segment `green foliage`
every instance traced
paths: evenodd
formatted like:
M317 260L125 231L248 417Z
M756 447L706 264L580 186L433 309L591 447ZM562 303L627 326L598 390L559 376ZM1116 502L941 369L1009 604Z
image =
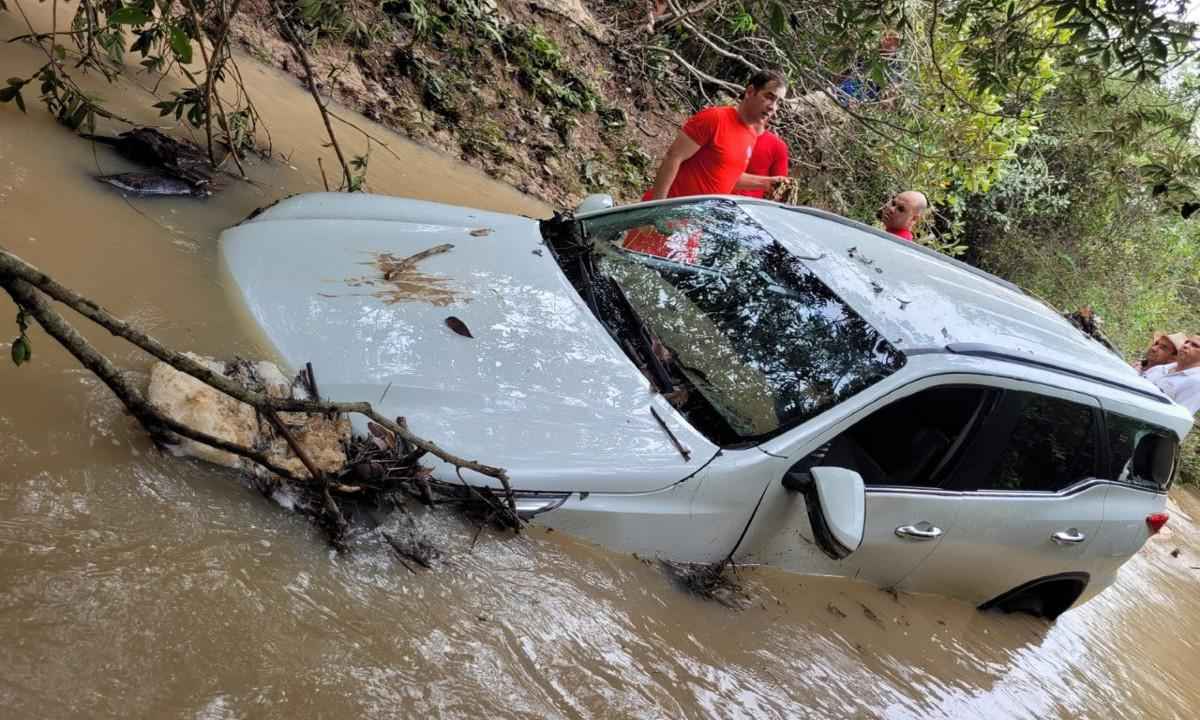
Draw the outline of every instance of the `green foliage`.
M635 195L640 195L653 181L652 173L656 168L651 157L644 152L637 144L629 143L621 150L618 156L618 168L621 174L621 179L626 187Z
M161 101L153 105L164 117L173 113L178 121L185 116L191 125L198 128L203 126L208 110L206 98L201 88L193 87L182 91L174 91L170 100Z
M960 0L953 2L908 4L902 0L838 0L821 22L822 35L845 47L844 64L863 53L883 28L909 29L914 23L935 24L962 38L960 61L978 89L1002 95L1016 77L1031 75L1045 58L1058 55L1068 64L1095 65L1110 73L1143 82L1158 82L1177 59L1194 56L1195 24L1182 20L1182 3L1148 2L1104 2L1100 0Z
M457 121L462 117L458 99L467 91L460 75L446 71L435 61L416 54L410 49L402 49L396 52L395 58L399 70L410 77L421 93L422 101L429 109L451 121Z
M459 133L459 139L460 145L466 155L486 159L496 163L502 163L511 161L512 157L508 149L503 130L493 120L488 119L462 128Z
M12 77L7 80L7 85L0 89L0 103L14 102L22 112L26 112L26 107L20 90L33 79L32 78L24 79L16 77Z
M50 112L55 115L57 120L73 131L85 127L90 132L94 132L96 116L104 112L92 97L83 94L73 82L58 73L54 66L47 64L35 76L41 80L41 97Z
M356 47L367 48L374 42L388 39L386 27L372 23L368 10L374 7L361 0L294 0L293 19L299 27L306 43L310 46L322 37L346 42Z
M367 150L364 154L354 156L349 160L348 165L351 170L348 186L346 192L360 192L366 189L366 181L370 152L369 144Z
M509 57L518 68L518 81L539 100L557 111L570 110L584 112L595 112L599 105L599 97L584 81L564 64L561 51L555 42L538 27L525 27L513 24L507 28L504 36Z

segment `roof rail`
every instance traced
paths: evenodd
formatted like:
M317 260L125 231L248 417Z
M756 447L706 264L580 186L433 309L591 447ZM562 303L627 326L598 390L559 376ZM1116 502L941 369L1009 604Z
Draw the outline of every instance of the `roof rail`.
M990 358L1032 366L1062 374L1090 380L1138 394L1151 399L1168 404L1173 402L1160 392L1154 392L1130 383L1125 383L1113 378L1108 378L1032 357L1027 354L999 346L982 343L952 343L945 346L944 351L953 354Z

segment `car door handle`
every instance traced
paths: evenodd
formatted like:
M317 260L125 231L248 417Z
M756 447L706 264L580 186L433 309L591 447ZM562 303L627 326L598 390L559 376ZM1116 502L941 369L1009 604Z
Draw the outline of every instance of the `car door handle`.
M923 521L914 525L899 526L895 530L895 534L900 537L918 540L930 540L938 538L943 534L943 530Z
M1053 533L1051 537L1054 542L1058 544L1076 544L1084 542L1087 536L1074 528L1070 528L1066 530Z

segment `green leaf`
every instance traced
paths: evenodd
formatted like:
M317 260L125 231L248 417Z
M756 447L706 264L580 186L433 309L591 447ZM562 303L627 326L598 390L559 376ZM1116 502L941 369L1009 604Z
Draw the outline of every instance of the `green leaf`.
M1168 53L1168 49L1165 43L1157 37L1151 36L1149 39L1149 43L1152 51L1156 58L1161 61L1166 61Z
M28 360L29 352L26 337L22 336L17 338L12 342L11 353L11 358L14 364L19 367Z
M80 102L78 106L66 121L67 126L73 130L77 130L82 124L89 110L89 105L85 102Z
M17 88L9 86L11 87L0 88L0 103L5 103L13 100L16 96L17 92Z
M149 22L150 18L145 11L135 6L124 6L115 10L108 15L109 24L124 25L141 25Z
M786 32L787 28L786 14L782 2L773 2L771 5L769 20L769 25L772 31L777 34L782 34Z
M16 77L12 77L7 80L7 83L9 86L20 87L29 82L29 80Z
M23 113L27 112L25 104L22 96L18 88L14 98L17 106Z
M191 41L183 30L179 28L172 28L170 35L170 45L180 63L186 65L191 63L192 59L192 48Z

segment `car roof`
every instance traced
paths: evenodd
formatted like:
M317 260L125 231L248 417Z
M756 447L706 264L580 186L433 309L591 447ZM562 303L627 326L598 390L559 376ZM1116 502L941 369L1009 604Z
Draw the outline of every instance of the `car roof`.
M702 196L655 202L664 204L722 198L735 201L750 215L891 342L907 354L940 352L987 358L1034 366L1120 388L1155 404L1170 402L1156 386L1138 375L1125 360L1079 330L1055 310L1012 283L920 245L900 239L875 228L825 211L739 196ZM629 206L584 215L614 212Z
M1124 359L1081 331L1050 306L1007 281L929 249L831 213L764 202L744 202L744 209L792 252L804 258L813 271L867 320L907 353L938 351L987 357L1051 369L1122 387L1143 396L1166 399L1158 388L1138 375Z

